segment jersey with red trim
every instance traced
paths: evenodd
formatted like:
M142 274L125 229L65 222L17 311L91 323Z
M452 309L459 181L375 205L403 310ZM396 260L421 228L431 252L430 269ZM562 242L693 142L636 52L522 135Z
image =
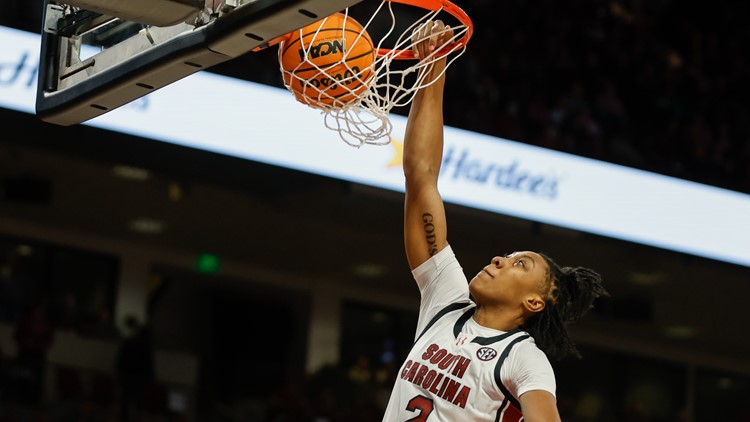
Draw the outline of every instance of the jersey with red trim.
M504 332L481 326L472 317L477 306L469 299L468 282L450 247L446 248L412 271L422 294L416 339L397 376L383 420L387 422L417 421L430 422L480 421L497 422L518 422L523 420L518 397L526 391L542 389L555 394L554 372L545 354L538 348L529 334L519 329Z

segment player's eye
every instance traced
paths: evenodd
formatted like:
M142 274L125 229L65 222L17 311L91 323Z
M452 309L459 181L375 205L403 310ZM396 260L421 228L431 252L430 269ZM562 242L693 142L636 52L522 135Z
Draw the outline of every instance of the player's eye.
M514 262L514 265L517 265L525 268L525 263L522 259L518 259L518 260Z

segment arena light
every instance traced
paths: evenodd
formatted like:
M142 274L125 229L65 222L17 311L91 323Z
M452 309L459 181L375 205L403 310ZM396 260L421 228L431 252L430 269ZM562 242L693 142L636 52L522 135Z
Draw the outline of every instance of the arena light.
M150 176L150 172L148 170L136 167L120 164L116 164L118 165L113 166L112 171L114 175L120 178L128 180L138 181L140 182L149 180Z
M146 217L140 217L130 221L128 224L129 227L132 231L143 234L154 235L162 233L165 229L166 225L164 221L157 219Z

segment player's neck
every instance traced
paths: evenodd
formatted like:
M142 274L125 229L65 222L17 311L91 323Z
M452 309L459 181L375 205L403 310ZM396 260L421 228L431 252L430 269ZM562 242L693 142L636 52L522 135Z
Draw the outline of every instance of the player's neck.
M510 307L496 307L490 308L486 306L478 306L476 311L472 317L479 325L501 331L509 331L519 327L524 323L523 312L514 309Z

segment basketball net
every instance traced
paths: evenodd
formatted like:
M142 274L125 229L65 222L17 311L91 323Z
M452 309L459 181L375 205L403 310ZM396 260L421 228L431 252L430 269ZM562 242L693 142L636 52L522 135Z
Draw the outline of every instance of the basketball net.
M391 142L392 125L389 116L392 109L410 104L419 89L426 87L432 82L425 82L426 72L437 60L447 56L447 61L443 73L464 51L473 31L473 25L465 13L447 0L379 0L380 4L367 22L362 24L363 30L368 32L376 45L377 56L366 79L359 77L366 72L349 72L352 76L344 80L330 79L331 83L351 94L345 103L337 100L323 102L309 97L299 100L323 113L325 127L338 133L341 139L349 145L358 148L366 144L375 145L385 145ZM426 38L413 38L413 34L446 12L458 18L460 24L452 26L444 32L453 31L453 36L426 57L417 60L413 54L412 48ZM425 13L405 29L400 35L396 34L396 16L391 5L396 2L427 9ZM390 27L381 35L374 35L373 22L380 13L389 13ZM314 67L322 74L325 70L308 61L309 47L315 43L314 39L307 45L303 45L305 65ZM286 88L293 92L289 81L299 77L280 66ZM396 36L395 41L389 48L382 45L390 36ZM350 88L352 78L367 88L363 89L357 84L356 91ZM326 95L323 88L318 88L318 99ZM345 53L339 64L347 66ZM348 16L349 8L341 12ZM281 63L281 51L279 47L279 63ZM407 65L396 66L396 62Z

